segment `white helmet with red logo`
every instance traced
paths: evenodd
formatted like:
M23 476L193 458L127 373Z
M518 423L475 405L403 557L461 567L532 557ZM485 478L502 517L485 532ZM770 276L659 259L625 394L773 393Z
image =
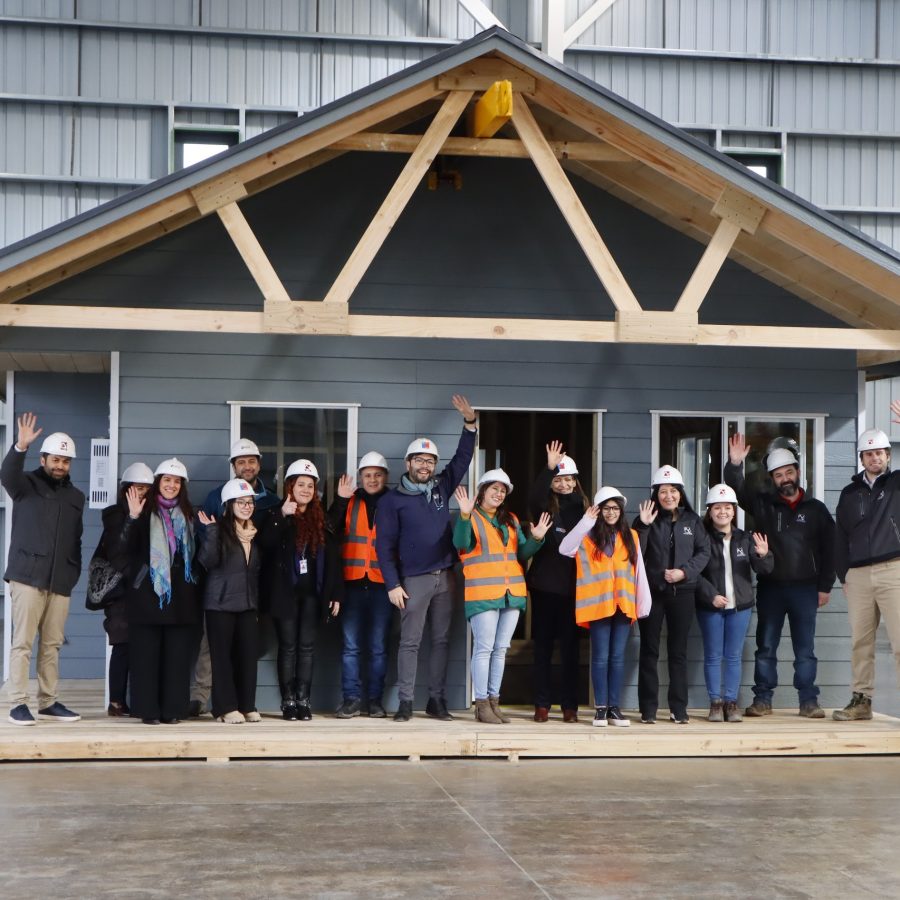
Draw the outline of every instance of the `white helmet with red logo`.
M226 482L221 491L221 502L223 507L228 501L246 497L255 497L255 492L251 485L244 479L236 478Z
M560 459L555 472L555 476L576 476L579 474L577 466L574 460L570 457L565 455Z
M75 444L72 438L68 434L61 432L56 432L48 435L43 442L40 450L40 454L45 455L53 455L65 457L72 459L76 458Z
M414 455L425 454L434 456L437 464L440 458L438 450L434 442L427 438L418 438L411 442L408 447L405 456L406 460Z
M734 490L726 484L720 483L710 488L707 495L706 504L708 506L718 503L726 503L737 504L738 501Z
M651 487L667 484L679 486L684 486L684 481L682 475L674 466L669 465L665 465L656 470L651 481Z
M305 475L311 477L318 482L319 476L318 471L315 465L309 459L298 459L290 465L285 473L285 480L294 476Z
M868 429L861 433L858 440L858 452L861 453L867 450L883 449L890 450L891 446L890 439L886 433L878 429Z

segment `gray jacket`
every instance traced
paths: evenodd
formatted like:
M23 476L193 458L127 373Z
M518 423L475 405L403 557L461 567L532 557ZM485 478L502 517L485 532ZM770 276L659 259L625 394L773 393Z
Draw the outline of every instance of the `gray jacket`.
M82 521L85 496L68 478L56 483L41 468L28 472L24 471L26 453L18 451L13 444L0 467L0 482L13 500L11 534L8 564L4 577L7 582L14 581L68 597L80 577L82 561L81 553Z

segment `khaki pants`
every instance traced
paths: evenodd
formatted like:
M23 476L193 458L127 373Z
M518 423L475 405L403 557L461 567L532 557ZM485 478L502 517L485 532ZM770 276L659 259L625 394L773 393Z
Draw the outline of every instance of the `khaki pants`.
M900 558L889 561L848 570L844 589L848 604L848 614L851 631L851 651L852 691L872 697L874 692L876 631L880 620L884 619L894 655L898 679L900 679Z
M13 581L9 583L13 629L10 656L9 676L7 689L11 708L28 702L28 684L30 663L34 639L38 636L37 676L38 680L37 706L40 711L56 702L59 673L58 655L64 640L64 629L71 598Z

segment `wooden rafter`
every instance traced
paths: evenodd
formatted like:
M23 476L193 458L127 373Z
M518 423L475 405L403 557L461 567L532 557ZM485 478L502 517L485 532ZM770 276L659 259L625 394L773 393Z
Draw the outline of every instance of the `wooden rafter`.
M617 310L641 311L641 307L566 175L524 99L520 97L514 105L513 123L522 141L560 210Z
M346 304L382 245L455 124L473 96L471 91L450 92L383 202L326 295L324 303L342 303Z

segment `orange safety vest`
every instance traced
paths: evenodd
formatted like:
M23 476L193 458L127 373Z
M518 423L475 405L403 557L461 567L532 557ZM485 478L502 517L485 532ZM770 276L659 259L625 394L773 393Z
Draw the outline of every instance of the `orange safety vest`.
M508 537L505 545L500 531L476 508L471 517L475 542L473 549L460 552L465 582L464 596L465 602L479 602L495 600L509 593L514 597L526 598L526 587L523 569L517 558L518 540L518 521L513 515L513 524L507 528Z
M590 622L613 616L618 608L632 621L637 619L636 596L636 567L629 562L628 554L621 537L617 534L612 557L604 555L598 560L593 553L593 542L587 535L582 541L576 555L576 592L575 613L576 623L587 628ZM632 530L635 547L639 547L639 539L636 533Z
M346 513L344 542L342 546L343 576L346 581L360 580L367 576L371 582L385 583L380 569L375 550L375 527L369 528L366 517L365 502L355 496L350 499Z

